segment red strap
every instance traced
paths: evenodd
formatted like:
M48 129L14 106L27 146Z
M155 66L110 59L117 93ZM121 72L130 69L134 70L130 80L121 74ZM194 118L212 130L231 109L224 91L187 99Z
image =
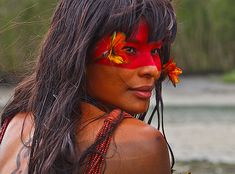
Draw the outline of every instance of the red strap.
M0 130L0 145L1 143L3 138L8 125L10 122L12 118L13 117L7 117L4 122Z
M103 166L105 161L105 157L108 150L109 146L111 142L112 134L109 134L111 135L105 137L104 141L99 143L96 147L96 149L98 153L95 153L93 154L89 157L87 165L85 169L84 174L101 174L102 172ZM132 116L124 112L123 114L123 118L120 118L120 116L121 110L116 109L111 112L104 121L104 124L98 133L98 134L95 141L97 141L103 136L108 134L110 130L111 128L112 130L113 125L112 123L119 120L119 119L123 119L121 121L125 118L131 118Z

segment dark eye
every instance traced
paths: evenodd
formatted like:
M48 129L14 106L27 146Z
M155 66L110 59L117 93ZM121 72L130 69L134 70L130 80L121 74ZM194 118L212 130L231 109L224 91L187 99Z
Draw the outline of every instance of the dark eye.
M151 54L154 56L159 55L159 53L160 49L158 48L151 50Z
M136 49L132 47L125 47L123 48L127 53L132 54L134 54L132 55L136 54Z

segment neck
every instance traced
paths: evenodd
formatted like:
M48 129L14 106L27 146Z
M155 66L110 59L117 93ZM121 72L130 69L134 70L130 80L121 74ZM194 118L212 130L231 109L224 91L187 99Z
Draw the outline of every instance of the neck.
M81 113L82 114L81 123L83 123L94 120L98 119L105 116L106 114L106 112L95 106L91 104L86 102L82 102L80 105Z
M86 97L81 98L83 102L88 103L95 106L96 107L103 111L107 113L111 112L111 111L116 108L112 107L114 106L108 105L94 98L89 95L84 96Z

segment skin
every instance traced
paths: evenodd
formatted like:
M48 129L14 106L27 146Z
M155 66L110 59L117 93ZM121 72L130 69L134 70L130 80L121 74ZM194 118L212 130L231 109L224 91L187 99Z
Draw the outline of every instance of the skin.
M142 31L139 26L141 32L137 33L133 39L128 41L125 46L127 56L130 60L137 61L134 59L143 56L151 63L143 66L139 65L134 68L127 67L126 65L115 66L111 63L107 64L98 62L89 64L87 68L87 88L89 95L102 102L106 105L112 107L119 108L131 114L141 113L147 111L151 97L144 97L138 94L151 93L151 88L147 92L138 88L143 86L153 87L155 81L159 78L161 68L159 64L159 58L151 53L154 48L151 43L146 42L149 34L141 35ZM113 136L107 155L107 165L105 173L110 174L120 173L125 174L140 174L144 173L153 174L170 174L169 156L166 143L162 135L159 131L139 120L133 117L131 118L126 118L120 123ZM27 113L18 113L10 123L7 129L0 148L0 173L27 173L27 166L29 158L29 148L23 145L21 138L21 130L23 143L30 145L33 132L33 118L31 114ZM102 117L105 112L90 104L83 102L80 106L82 113L81 121L77 128L77 150L81 153L93 143L99 130L103 125L104 117ZM136 50L137 55L129 54L132 47ZM100 116L98 120L90 122L90 121ZM144 25L145 30L148 30L148 26Z
M124 48L126 55L121 55L131 61L128 65L124 64L118 65L103 59L97 62L89 64L87 68L87 87L89 95L102 102L106 105L121 109L129 113L134 114L145 112L149 106L150 98L148 97L144 98L137 95L135 89L142 86L153 86L155 81L159 78L161 70L160 57L157 53L152 54L154 49L159 48L159 41L152 43L148 42L148 25L143 21L138 25L136 34L125 43ZM120 124L114 134L114 137L109 148L107 156L107 167L105 173L140 174L144 173L153 174L170 174L169 156L166 143L163 137L159 131L137 119L133 118L126 118ZM78 135L78 142L81 152L85 150L94 140L98 131L102 126L104 117L103 117L97 121L91 123L80 131ZM101 115L105 113L90 104L83 103L81 108L86 119L97 118L97 115ZM105 49L99 49L102 48L106 48L106 42L100 43L98 40L98 51L96 50L93 58L96 59ZM148 64L141 62L144 58ZM135 53L133 55L133 49Z
M116 174L120 173L125 174L141 174L145 173L152 174L170 174L169 157L167 147L164 139L160 132L154 128L134 118L127 118L122 121L115 132L107 154L107 166L105 174ZM29 155L29 148L24 146L21 140L21 132L23 129L23 139L24 143L29 142L33 132L33 122L32 115L25 113L18 113L10 123L7 129L0 147L0 173L6 173L27 174ZM89 124L81 130L78 127L77 142L78 148L81 152L83 151L94 142L96 135L103 124L103 118ZM93 118L97 117L96 113L102 114L102 111L89 104L82 104L83 112L87 111ZM83 123L87 123L87 119Z
M125 111L129 113L134 114L142 113L146 111L149 105L150 97L144 97L137 94L146 93L151 93L154 86L155 81L159 78L161 71L161 63L160 58L157 51L160 47L159 41L149 43L148 38L149 28L145 21L141 21L139 25L136 26L135 32L133 32L130 38L128 38L123 46L123 52L122 57L129 62L128 63L118 64L111 62L106 58L101 59L97 62L95 57L99 57L104 52L108 46L107 38L105 37L98 42L94 50L92 56L93 62L88 65L87 70L87 88L89 95L98 100L102 102L107 106L111 106L115 108L120 108Z
M124 33L120 32L115 32L116 34L114 36L109 34L104 37L98 41L92 53L91 59L96 63L106 65L118 67L128 69L134 69L145 66L156 66L159 72L161 69L161 61L158 52L162 45L162 41L158 41L148 42L148 38L149 28L147 23L142 19L139 24L135 28L134 26L134 31L128 39ZM106 56L107 48L109 49L111 44L114 48L114 54L122 57L125 61L120 64L114 63L108 59L108 56Z
M115 132L106 156L107 168L106 166L105 174L141 174L145 173L152 174L170 174L170 164L168 151L166 143L161 133L153 127L135 118L125 118L119 125ZM105 118L103 117L96 121L92 122L88 126L83 127L88 122L94 118L97 118L97 113L102 116L103 112L97 108L89 104L83 104L82 107L89 115L90 120L84 119L82 127L79 131L77 135L78 150L82 153L83 151L93 143L99 130L102 128L103 122Z
M32 138L33 128L33 122L32 118L30 114L24 113L19 113L12 119L7 128L1 144L0 147L0 173L13 174L19 174L17 173L25 174L27 173L29 157L30 150L31 149L26 146L30 146Z

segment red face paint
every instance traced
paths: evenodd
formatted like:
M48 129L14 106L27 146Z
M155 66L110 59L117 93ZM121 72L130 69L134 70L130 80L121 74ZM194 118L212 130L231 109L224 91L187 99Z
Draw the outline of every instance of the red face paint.
M100 64L114 66L122 68L133 69L145 66L156 66L159 71L161 70L161 62L160 57L157 50L161 48L162 43L161 41L155 42L148 42L149 30L149 28L146 22L142 20L131 35L130 38L127 39L122 48L122 52L120 56L125 60L126 60L126 62L121 64L117 64L112 62L107 58L106 58L104 54L106 53L110 46L111 39L110 35L105 37L97 43L95 48L92 54L92 56L96 62Z

